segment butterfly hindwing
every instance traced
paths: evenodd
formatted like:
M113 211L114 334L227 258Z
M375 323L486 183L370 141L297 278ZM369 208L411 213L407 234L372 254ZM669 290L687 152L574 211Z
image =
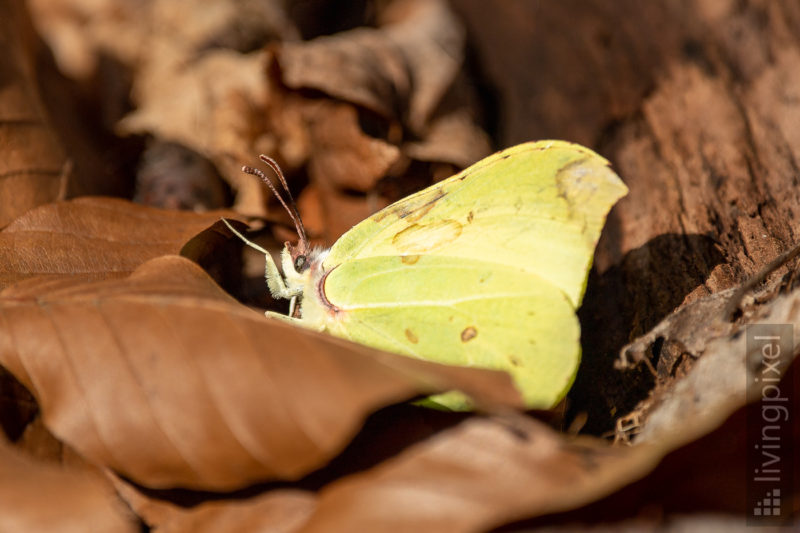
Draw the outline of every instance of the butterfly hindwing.
M572 306L563 292L535 275L486 261L438 256L419 256L410 262L407 257L383 256L346 261L331 272L325 283L326 297L337 306L337 320L330 333L385 350L447 364L504 370L510 373L519 387L528 406L550 406L563 396L573 381L580 356L579 343L579 325Z

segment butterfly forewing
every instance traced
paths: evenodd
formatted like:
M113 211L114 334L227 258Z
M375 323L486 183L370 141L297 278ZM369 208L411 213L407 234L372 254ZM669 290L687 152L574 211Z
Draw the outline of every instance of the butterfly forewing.
M536 274L563 291L577 309L580 303L595 246L610 208L627 190L622 182L609 168L606 160L586 148L561 141L542 141L517 146L497 153L454 176L390 206L355 226L335 243L325 263L326 268L365 257L430 255L484 260Z

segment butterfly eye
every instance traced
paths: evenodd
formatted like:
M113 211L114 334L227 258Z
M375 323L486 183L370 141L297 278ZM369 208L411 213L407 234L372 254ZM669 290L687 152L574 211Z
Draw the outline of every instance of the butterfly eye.
M295 258L294 263L294 267L297 273L302 272L308 268L307 256L303 255L300 255Z

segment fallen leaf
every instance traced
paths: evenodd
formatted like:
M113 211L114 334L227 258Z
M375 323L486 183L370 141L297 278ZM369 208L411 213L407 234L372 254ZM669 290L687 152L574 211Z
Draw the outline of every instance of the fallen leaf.
M468 419L459 426L435 436L362 473L345 477L322 489L316 510L302 531L381 531L416 530L481 531L514 521L575 509L611 494L638 479L645 478L631 487L656 485L661 487L649 496L663 493L664 484L679 492L681 484L672 478L669 484L650 481L645 477L664 457L689 457L693 470L711 462L699 452L708 453L708 445L693 445L718 431L731 416L759 406L746 407L745 402L762 400L760 387L747 388L762 370L760 354L748 352L744 330L734 330L719 323L729 293L682 308L655 329L660 335L675 338L688 333L693 338L701 324L712 338L688 344L696 348L702 344L703 353L687 374L675 380L668 389L661 391L655 404L644 419L634 447L611 447L597 440L573 441L525 417L502 420ZM800 323L800 290L757 305L746 327L758 324L771 328ZM780 351L781 357L770 362L785 375L781 390L792 391L800 376L796 360L800 343L795 334L788 349ZM730 510L739 513L747 511L742 494ZM742 450L727 464L741 464L746 451ZM700 486L710 485L718 474L708 474ZM662 469L653 474L655 481L668 474ZM643 340L633 344L643 351ZM684 446L695 451L683 454ZM774 286L764 290L774 294Z
M383 177L400 156L400 152L398 148L384 141L367 136L360 128L356 109L349 105L327 101L323 101L314 106L309 106L309 126L312 144L321 148L312 152L309 164L309 171L312 176L320 177L317 181L339 189L347 189L364 192L372 190L379 179Z
M754 430L746 419L748 410L761 418L761 403L744 406L745 392L725 381L700 399L701 408L691 405L688 392L676 386L677 397L665 411L676 416L667 427L655 417L650 436L634 446L612 446L596 439L570 439L527 417L482 419L475 417L415 445L365 472L347 476L324 487L308 523L299 530L303 533L349 531L426 531L477 532L536 517L542 518L509 530L533 530L545 524L563 523L574 531L576 521L591 523L623 518L655 508L671 513L694 508L735 514L730 520L741 525L748 508L745 464L749 454L741 435ZM800 382L800 367L795 360L780 386L791 395ZM745 350L738 339L726 349L727 359L740 359ZM704 370L694 373L696 382L708 385L711 373ZM771 317L780 320L781 311L796 306L796 297L791 304L779 304ZM800 465L789 462L781 472L789 476L800 472ZM796 493L785 496L789 508L797 511ZM800 426L794 425L794 433L787 442L800 437ZM789 405L797 399L787 395Z
M181 257L166 256L144 263L129 278L90 282L51 278L31 279L0 292L0 361L37 399L45 424L54 434L92 462L111 468L143 485L160 488L178 486L223 491L270 479L296 479L324 464L344 447L369 413L383 406L439 390L462 389L483 404L519 405L519 398L506 373L443 366L378 351L261 316L246 308L218 288L197 265Z
M575 507L604 495L642 476L657 464L658 456L645 447L636 450L610 447L601 441L569 442L556 432L528 417L514 417L507 420L472 418L402 452L393 458L365 472L343 478L322 489L315 511L301 532L368 531L372 532L425 531L469 532L486 530L517 519Z
M201 214L163 210L141 206L121 199L87 197L44 205L29 211L14 221L0 232L0 288L38 275L80 275L97 279L110 276L122 276L131 272L146 260L167 254L176 254L196 235L216 222L224 212L209 212Z
M386 205L419 188L402 187L404 194L392 196L387 180L406 178L411 160L467 166L491 152L488 138L475 121L477 105L474 88L462 74L465 34L460 22L444 1L397 0L381 6L376 13L377 27L354 29L301 42L284 42L270 46L267 71L272 85L266 114L276 136L285 140L274 147L280 155L289 146L304 147L285 159L297 164L300 151L307 154L307 170L312 186L318 189L319 204L314 208L322 213L324 231L320 235L329 244L355 224ZM307 135L297 135L297 118L305 124ZM434 181L428 171L421 187Z
M0 45L4 51L0 60L0 72L4 73L0 93L0 144L3 156L0 160L0 227L4 226L21 214L34 207L57 199L66 193L69 167L65 153L47 117L35 75L36 52L35 39L23 2L5 2L0 7Z
M221 531L234 531L238 533L287 533L295 531L307 518L313 510L315 503L315 496L311 492L294 489L279 489L252 497L209 501L190 507L183 507L170 502L147 496L128 483L114 476L112 480L120 495L153 530L159 533L215 533Z
M121 120L118 128L127 133L149 133L163 139L180 143L209 158L224 171L238 170L241 160L254 150L252 135L256 114L254 110L263 109L267 95L263 75L264 53L260 51L244 54L229 50L211 50L185 65L187 51L168 46L164 57L154 58L141 73L134 88L139 107Z
M757 308L744 326L734 328L724 320L723 315L727 302L735 290L730 290L703 298L675 312L652 330L657 334L651 333L622 349L620 357L623 362L632 354L642 350L659 336L667 342L679 343L686 356L696 360L688 373L675 379L666 387L656 390L643 409L636 411L637 442L670 441L675 448L692 441L715 428L746 402L760 399L753 393L760 393L758 387L748 387L759 367L754 361L755 354L748 353L746 329L758 324L772 328L785 324L800 325L800 290L782 295ZM794 333L792 350L784 353L773 363L783 374L800 351L800 335ZM773 288L769 287L763 292L771 292ZM688 417L693 424L685 423ZM684 344L677 339L687 339Z
M56 533L80 533L89 531L106 532L134 532L139 530L136 520L116 497L112 486L100 475L90 470L80 470L34 460L17 451L0 436L0 531L7 533L51 532Z
M403 118L414 133L421 134L430 117L451 85L462 64L465 34L461 25L443 0L404 0L392 3L382 15L382 22L377 29L357 29L331 36L321 37L305 43L283 43L276 52L284 84L293 89L309 88L318 90L336 98L364 107L388 119L396 117L398 110L405 110Z
M421 161L450 163L461 168L465 168L490 154L490 142L485 132L477 127L466 109L460 109L440 117L435 117L430 124L426 137L422 140L406 143L402 147L403 152L413 159Z
M386 119L394 118L397 104L408 96L410 84L403 59L379 31L368 29L357 29L332 36L324 36L307 42L283 43L272 51L280 69L280 79L291 90L316 89L338 99L361 106Z
M111 0L99 4L91 0L34 0L29 3L35 23L52 49L57 63L63 73L90 93L91 106L105 110L117 133L149 134L160 140L180 143L212 161L236 192L242 185L245 193L237 201L238 211L254 215L264 215L265 194L239 177L241 163L261 151L272 151L274 134L263 131L263 111L269 91L263 71L264 54L260 49L273 39L297 39L299 34L280 3L255 0L220 0L199 10L191 0L156 0L139 3Z
M253 498L225 502L221 501L205 503L190 510L184 510L156 528L158 533L216 533L220 531L235 531L241 533L267 533L294 532L302 525L313 510L315 497L310 493L297 490L286 490L272 492Z

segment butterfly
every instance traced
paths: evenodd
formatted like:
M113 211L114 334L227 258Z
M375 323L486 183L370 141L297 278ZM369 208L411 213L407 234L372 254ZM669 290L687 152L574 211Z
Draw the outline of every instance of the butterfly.
M521 144L495 153L451 177L400 200L365 219L340 237L330 249L311 248L294 202L286 203L262 171L244 166L243 171L256 175L268 183L296 224L299 238L297 244L287 243L281 254L282 276L268 251L249 241L228 223L228 227L248 244L266 255L266 283L273 297L291 300L289 317L268 311L267 315L387 351L446 364L502 370L510 373L528 408L550 408L564 397L574 380L580 360L580 326L575 312L582 300L595 248L610 208L628 192L623 182L610 168L608 161L586 147L562 141L540 141ZM468 398L453 391L426 399L427 405L460 411L471 407ZM277 163L262 154L261 159L274 170L287 194L289 189Z

